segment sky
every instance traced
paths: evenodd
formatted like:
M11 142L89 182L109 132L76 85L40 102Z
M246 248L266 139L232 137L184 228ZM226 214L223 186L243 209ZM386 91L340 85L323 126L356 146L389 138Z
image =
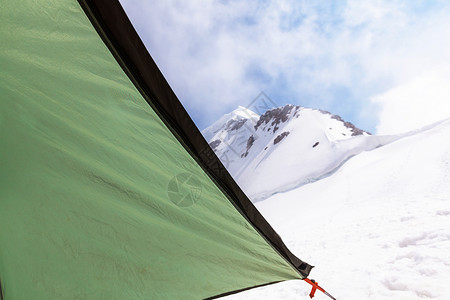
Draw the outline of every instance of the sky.
M120 0L124 8L148 50L178 97L198 127L202 130L240 105L250 107L264 95L272 107L292 104L326 110L353 123L358 127L374 134L394 134L416 129L450 117L450 5L450 1L426 0L321 1L281 0L276 1L198 0L185 1L181 0L151 1Z

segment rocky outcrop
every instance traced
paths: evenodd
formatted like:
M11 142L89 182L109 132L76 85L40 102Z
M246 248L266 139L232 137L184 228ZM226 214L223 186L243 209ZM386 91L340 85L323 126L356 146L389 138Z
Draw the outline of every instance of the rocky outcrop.
M274 140L274 145L279 143L284 137L288 136L290 132L288 131L286 131L277 136Z
M255 130L258 130L259 127L264 124L265 125L270 124L270 127L266 130L270 131L271 129L274 134L279 128L279 124L287 121L290 116L294 116L301 108L301 106L288 105L281 107L277 108L266 111L263 115L261 115L255 126Z

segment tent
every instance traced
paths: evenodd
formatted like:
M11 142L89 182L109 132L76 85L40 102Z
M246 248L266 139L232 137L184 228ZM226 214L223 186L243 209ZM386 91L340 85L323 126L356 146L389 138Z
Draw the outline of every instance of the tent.
M287 280L306 278L312 267L293 255L237 185L214 154L162 75L135 31L118 1L59 0L55 1L24 0L18 1L4 0L0 12L0 292L2 299L194 299L216 297L259 286Z

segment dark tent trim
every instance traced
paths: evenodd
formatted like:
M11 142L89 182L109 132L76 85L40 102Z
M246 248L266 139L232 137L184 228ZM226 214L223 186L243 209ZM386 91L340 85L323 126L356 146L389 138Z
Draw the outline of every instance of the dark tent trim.
M117 61L147 102L159 116L174 135L224 193L229 200L280 255L304 278L308 276L313 266L304 262L291 253L279 236L259 212L237 184L211 149L167 82L136 32L122 7L118 1L94 0L78 0L78 1L93 25Z

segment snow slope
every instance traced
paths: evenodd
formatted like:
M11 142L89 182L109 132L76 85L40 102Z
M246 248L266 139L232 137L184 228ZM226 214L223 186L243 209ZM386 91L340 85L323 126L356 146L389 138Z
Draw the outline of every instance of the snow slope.
M350 159L331 175L287 192L275 194L267 199L256 203L257 207L282 237L290 249L302 259L316 266L309 277L316 279L324 288L338 299L450 299L450 119L423 129L400 137L390 143L367 152L361 152ZM290 281L240 293L226 298L233 299L308 299L309 285L300 281ZM357 142L363 148L373 142L363 136L364 142ZM329 299L318 291L314 299ZM286 152L283 160L290 160Z

